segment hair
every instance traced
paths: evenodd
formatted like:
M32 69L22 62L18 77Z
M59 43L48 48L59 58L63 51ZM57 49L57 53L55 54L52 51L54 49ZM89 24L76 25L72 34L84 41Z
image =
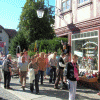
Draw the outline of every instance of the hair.
M53 58L54 60L54 56L57 55L57 52L54 52L53 55L52 59Z
M78 56L74 54L72 57L73 58L78 58Z
M33 55L35 56L31 56L31 60L34 60L32 59L37 58L37 55Z
M25 58L23 55L22 58Z
M22 52L20 52L20 56L21 56L25 53Z
M64 53L65 52L61 53L61 56L67 55Z
M7 56L7 60L10 56L11 58L11 54L8 54Z
M40 56L43 54L44 56L44 52L42 52L41 51Z

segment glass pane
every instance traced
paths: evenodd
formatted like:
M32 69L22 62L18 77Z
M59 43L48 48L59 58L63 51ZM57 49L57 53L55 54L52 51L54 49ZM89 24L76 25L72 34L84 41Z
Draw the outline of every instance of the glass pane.
M88 39L76 40L72 41L72 48L71 46L72 51L71 51L73 56L73 54L76 54L78 57L79 71L81 70L82 72L82 69L85 69L85 74L88 70L88 74L91 70L98 70L98 38L90 38L92 39Z
M67 3L66 8L69 9L70 9L70 0L67 0L66 5Z
M64 12L66 9L66 4L65 2L62 4L62 8Z
M98 32L97 31L94 32L95 34L96 37L98 34Z
M79 34L82 36L80 38L84 37L83 36L83 34Z
M87 35L87 37L90 37L90 32L88 32Z
M84 37L87 37L86 35L88 34L86 33L84 33Z
M83 0L79 0L79 3L83 3L85 1Z

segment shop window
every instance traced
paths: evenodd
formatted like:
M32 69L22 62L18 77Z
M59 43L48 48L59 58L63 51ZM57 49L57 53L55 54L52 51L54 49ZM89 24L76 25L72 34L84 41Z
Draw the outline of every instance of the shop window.
M62 10L63 12L67 11L71 9L71 0L62 0Z
M86 69L91 68L89 69L93 71L94 70L98 70L98 31L94 31L92 32L87 32L87 36L86 34L87 37L92 37L90 38L85 38L83 37L82 39L83 34L84 35L84 37L86 33L82 33L80 34L80 38L79 38L76 40L72 39L72 45L71 49L72 55L76 54L78 57L79 71L80 71L84 70L85 72L89 70ZM95 34L96 37L94 37Z

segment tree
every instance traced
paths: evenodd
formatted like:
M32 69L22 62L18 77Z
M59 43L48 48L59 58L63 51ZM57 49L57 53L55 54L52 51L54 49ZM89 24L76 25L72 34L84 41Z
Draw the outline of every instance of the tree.
M16 55L16 49L19 44L21 48L21 50L22 52L24 48L25 49L27 50L28 48L28 44L25 37L22 32L19 31L17 35L11 40L9 51L12 55Z
M22 13L20 17L20 22L18 27L20 32L24 33L25 37L26 37L29 44L33 43L35 40L48 39L52 39L54 36L54 31L52 27L51 28L51 24L54 24L54 16L52 14L52 7L47 8L46 6L45 9L45 13L43 18L38 18L37 15L36 10L39 9L40 5L43 9L44 7L44 0L37 0L37 2L34 2L34 0L27 0L22 11Z

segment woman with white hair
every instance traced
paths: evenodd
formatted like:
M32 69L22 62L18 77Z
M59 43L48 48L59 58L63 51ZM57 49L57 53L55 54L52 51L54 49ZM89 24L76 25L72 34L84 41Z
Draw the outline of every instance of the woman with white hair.
M7 57L8 58L4 60L2 67L2 69L4 73L4 88L11 89L10 85L11 75L12 75L11 68L12 64L11 63L11 54L8 54Z
M50 69L51 75L50 76L49 83L53 83L54 85L56 78L56 72L57 60L56 61L57 52L54 52L52 57L49 62L49 63L51 67L51 71ZM53 78L53 82L52 80ZM54 75L54 76L53 77L53 75Z

